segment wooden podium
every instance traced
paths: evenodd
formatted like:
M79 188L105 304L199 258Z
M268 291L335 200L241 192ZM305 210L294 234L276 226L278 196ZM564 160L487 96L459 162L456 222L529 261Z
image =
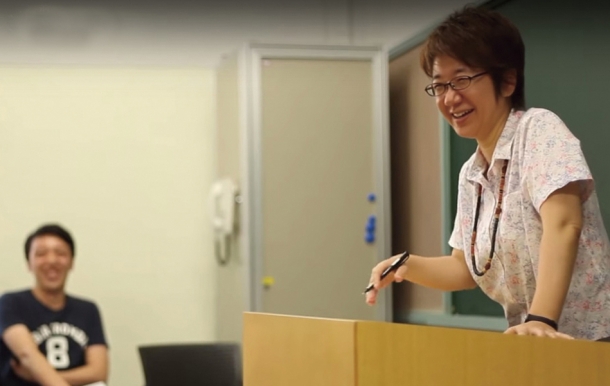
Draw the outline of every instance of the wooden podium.
M313 318L257 313L244 313L243 371L244 386L471 386L577 386L610 385L610 343L575 340L562 340L525 336L506 335L494 332L377 322Z

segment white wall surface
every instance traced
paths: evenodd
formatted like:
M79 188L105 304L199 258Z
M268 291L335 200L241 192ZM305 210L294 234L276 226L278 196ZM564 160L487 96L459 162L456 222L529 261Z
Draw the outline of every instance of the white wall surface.
M101 309L111 353L111 385L144 385L136 346L147 343L214 341L214 264L205 197L214 171L214 75L211 70L185 69L5 68L0 70L0 254L2 261L0 272L0 288L2 292L31 285L32 279L26 268L23 245L26 235L43 222L59 222L72 231L76 244L75 266L68 283L68 292L95 300Z

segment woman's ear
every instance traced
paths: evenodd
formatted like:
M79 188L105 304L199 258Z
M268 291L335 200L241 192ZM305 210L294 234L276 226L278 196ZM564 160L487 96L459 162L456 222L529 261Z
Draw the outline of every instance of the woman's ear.
M504 97L511 97L515 90L516 86L517 79L516 70L510 69L505 72L503 78L501 94Z

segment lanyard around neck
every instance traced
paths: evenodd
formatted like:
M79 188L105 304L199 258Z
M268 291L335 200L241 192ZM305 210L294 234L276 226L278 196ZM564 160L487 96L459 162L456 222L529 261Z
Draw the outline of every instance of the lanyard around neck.
M506 173L508 164L508 160L505 160L502 167L499 189L498 199L494 215L493 224L493 228L491 240L491 249L485 265L482 271L479 271L477 267L475 253L476 247L475 249L479 216L481 203L482 185L478 183L477 194L477 201L475 213L473 229L471 239L471 260L474 273L481 278L491 267L491 263L494 255L496 240L497 230L502 210Z

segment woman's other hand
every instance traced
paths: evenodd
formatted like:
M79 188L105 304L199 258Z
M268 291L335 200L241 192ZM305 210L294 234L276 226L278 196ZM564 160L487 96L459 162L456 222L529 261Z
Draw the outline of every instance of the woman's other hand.
M558 332L548 325L544 323L535 321L531 321L526 323L520 324L509 328L504 332L505 334L526 335L531 335L545 337L565 339L575 339L569 335L562 333Z

